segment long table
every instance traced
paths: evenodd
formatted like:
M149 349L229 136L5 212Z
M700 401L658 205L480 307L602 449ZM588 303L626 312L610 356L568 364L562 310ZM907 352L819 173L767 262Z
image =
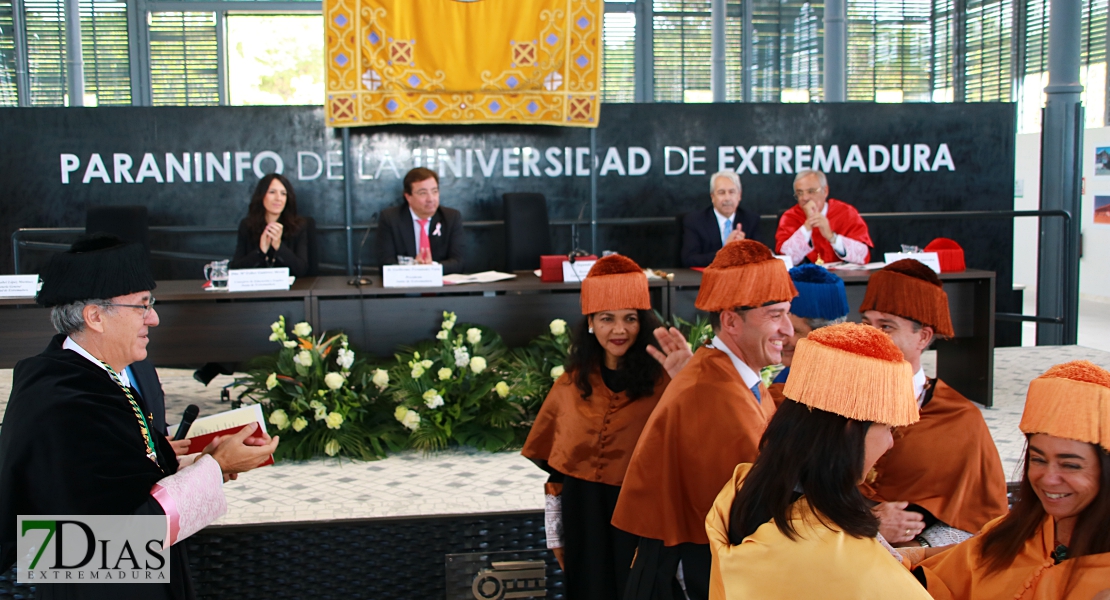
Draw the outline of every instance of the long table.
M159 366L199 366L207 362L240 363L277 350L269 339L269 325L283 314L289 324L307 320L316 331L345 330L356 348L380 356L389 356L397 346L431 338L438 331L443 311L456 312L459 322L486 325L499 333L510 347L520 345L547 331L550 321L559 317L571 323L580 316L579 282L544 283L530 271L519 271L514 279L492 283L423 288L383 288L379 276L370 276L368 285L350 286L346 277L334 276L298 279L288 291L235 293L203 291L201 281L160 281L155 291L160 324L151 334L150 357ZM967 397L990 407L992 400L994 332L994 272L969 270L941 275L950 302L955 338L936 342L939 376ZM53 334L48 312L27 299L0 299L0 328L7 343L0 345L0 368L11 368L19 359L41 352ZM653 307L666 317L677 315L691 321L697 314L694 304L702 274L688 269L674 270L674 280L654 279L649 282ZM850 307L859 307L870 272L837 272L845 281ZM854 310L849 319L859 320Z

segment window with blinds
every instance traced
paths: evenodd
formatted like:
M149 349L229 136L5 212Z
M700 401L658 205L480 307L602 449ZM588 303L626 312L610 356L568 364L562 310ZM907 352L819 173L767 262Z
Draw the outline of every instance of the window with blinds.
M0 1L0 107L17 106L18 102L16 74L16 66L13 27L12 2L8 1Z
M1012 13L1012 0L967 0L966 13L965 90L964 97L966 101L1010 101L1013 84L1011 63Z
M122 0L80 0L83 68L85 77L85 105L131 105L130 63L126 2ZM26 37L28 49L28 69L30 84L30 104L37 106L63 106L67 100L66 31L64 0L24 0Z
M186 106L219 105L219 77L216 17L215 12L153 12L149 14L150 64L152 103L157 106L172 105Z
M934 0L931 20L930 83L932 102L953 102L955 98L955 45L956 29L954 0Z
M635 13L630 11L608 11L604 14L603 29L603 67L601 89L603 102L633 102L635 97L635 50L636 22ZM623 4L631 8L631 3L617 3L610 4Z
M705 101L710 89L711 39L710 0L654 0L653 29L654 94L657 102L683 102L687 100L698 100Z
M823 96L823 3L794 0L751 0L753 37L752 84L752 102L799 102L820 101Z
M849 101L906 102L930 101L932 97L929 66L931 66L932 4L931 0L848 0L847 9L848 51L847 64L847 93Z
M1024 58L1022 71L1019 75L1018 120L1018 133L1037 131L1041 129L1041 110L1044 104L1044 89L1048 83L1048 64L1050 0L1026 0L1024 18L1024 46L1019 49ZM1106 109L1107 61L1106 51L1107 37L1107 0L1075 0L1082 2L1081 29L1080 83L1085 87L1081 97L1085 106L1086 122L1087 127L1105 126L1104 114Z

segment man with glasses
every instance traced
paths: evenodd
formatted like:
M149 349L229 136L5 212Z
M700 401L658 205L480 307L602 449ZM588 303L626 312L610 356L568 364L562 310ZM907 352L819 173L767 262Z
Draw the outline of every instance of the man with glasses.
M51 310L51 320L59 332L41 354L20 361L14 368L12 390L0 432L0 574L16 561L17 517L21 515L149 515L166 517L170 581L163 584L82 583L40 584L36 593L43 598L195 598L183 543L177 543L219 518L227 509L221 483L261 464L273 453L279 441L252 426L209 446L203 453L179 458L142 403L127 372L128 366L146 358L150 330L160 324L152 293L155 286L143 246L98 233L78 240L67 252L56 255L42 272L43 285L35 301Z
M869 250L873 245L867 226L855 208L848 204L828 197L828 183L824 173L813 170L802 170L797 173L793 184L794 194L797 204L786 211L781 218L776 233L776 252L790 256L796 266L806 260L819 264L843 261L862 265L869 261Z
M403 181L405 204L384 209L380 213L377 232L376 247L379 265L399 264L401 257L409 257L417 264L427 264L438 263L442 265L444 274L459 273L464 269L462 218L459 211L441 206L439 200L439 182L437 172L418 166L407 173Z
M727 170L714 173L711 177L711 206L685 215L683 219L683 232L681 258L683 267L706 267L712 262L717 252L727 243L745 239L755 239L759 221L759 214L741 209L742 188L739 176L734 171Z

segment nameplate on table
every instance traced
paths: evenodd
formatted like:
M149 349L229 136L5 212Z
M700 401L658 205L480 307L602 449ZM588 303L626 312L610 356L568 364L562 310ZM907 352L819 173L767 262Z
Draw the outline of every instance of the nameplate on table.
M275 268L235 269L228 270L228 282L227 287L229 292L241 292L286 290L290 289L291 281L287 267Z
M914 259L924 264L929 267L935 272L939 274L941 270L938 253L934 252L924 252L908 253L900 252L896 253L892 252L884 253L884 260L888 265L893 262L904 259Z
M563 271L563 280L565 283L574 282L580 282L586 278L590 270L596 262L596 260L578 260L571 264L569 260L562 263Z
M39 277L36 273L31 275L8 275L0 276L0 297L7 298L17 298L24 297L33 298L37 295L39 284Z
M389 288L394 287L442 287L444 283L443 278L443 267L439 263L429 265L386 265L381 267L383 282L383 287Z

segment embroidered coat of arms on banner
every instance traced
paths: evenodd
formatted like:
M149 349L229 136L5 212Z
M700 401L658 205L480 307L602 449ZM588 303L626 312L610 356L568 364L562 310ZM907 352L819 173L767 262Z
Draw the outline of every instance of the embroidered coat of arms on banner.
M600 100L603 0L324 0L327 75L326 122L331 128L402 123L513 123L597 127Z

